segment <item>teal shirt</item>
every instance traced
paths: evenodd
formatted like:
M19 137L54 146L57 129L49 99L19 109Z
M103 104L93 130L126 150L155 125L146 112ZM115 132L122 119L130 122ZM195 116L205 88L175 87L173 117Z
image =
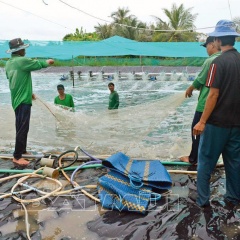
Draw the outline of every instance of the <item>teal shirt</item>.
M200 73L199 73L197 77L194 81L192 85L197 89L200 90L197 107L196 106L196 111L201 112L203 112L208 94L209 92L209 88L205 86L208 74L208 71L213 60L221 54L221 52L216 52L218 53L213 54L206 59L202 67L202 69Z
M12 106L14 110L21 104L23 103L28 104L32 104L32 84L31 71L33 71L38 70L42 68L46 68L48 65L46 61L37 60L21 56L16 54L12 54L11 58L8 60L5 67L7 79L9 80L9 86L11 94L11 96Z
M118 109L119 103L119 96L117 92L116 91L112 91L114 92L110 93L109 98L109 104L108 109Z
M58 97L60 96L55 97L54 102L55 104L68 107L74 108L74 104L73 97L69 94L65 94L65 98L62 100Z

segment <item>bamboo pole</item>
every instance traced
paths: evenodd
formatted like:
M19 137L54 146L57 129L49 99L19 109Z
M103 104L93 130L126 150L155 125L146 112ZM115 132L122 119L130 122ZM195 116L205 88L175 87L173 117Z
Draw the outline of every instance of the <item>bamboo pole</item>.
M73 54L72 56L72 65L73 79L73 89L75 84L74 83L74 65L73 67L74 63Z

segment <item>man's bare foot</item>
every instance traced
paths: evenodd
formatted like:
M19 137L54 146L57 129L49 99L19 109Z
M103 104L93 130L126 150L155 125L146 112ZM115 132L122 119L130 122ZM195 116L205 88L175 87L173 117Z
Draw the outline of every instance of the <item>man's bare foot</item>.
M13 163L16 164L20 166L27 166L29 163L29 161L28 161L23 158L21 158L17 160L18 159L13 158Z
M180 160L180 161L189 163L189 156L183 156L179 158Z

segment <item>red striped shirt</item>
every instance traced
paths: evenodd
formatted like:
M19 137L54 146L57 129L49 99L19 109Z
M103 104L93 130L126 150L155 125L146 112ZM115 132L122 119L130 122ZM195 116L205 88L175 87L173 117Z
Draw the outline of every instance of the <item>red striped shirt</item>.
M207 79L206 84L207 87L211 87L212 83L213 83L216 71L217 66L215 66L217 65L213 63L213 65L212 63L209 69L208 74L208 75Z

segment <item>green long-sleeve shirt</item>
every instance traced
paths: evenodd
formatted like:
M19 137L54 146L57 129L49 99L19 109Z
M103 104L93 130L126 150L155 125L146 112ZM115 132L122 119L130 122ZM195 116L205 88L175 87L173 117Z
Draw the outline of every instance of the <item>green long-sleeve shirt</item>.
M16 54L12 54L11 58L8 60L5 67L7 79L9 79L9 86L11 94L11 96L12 106L14 110L22 103L28 104L32 104L32 84L31 71L33 71L38 70L42 68L46 68L48 65L46 61L36 60L18 55Z
M205 105L206 100L209 92L209 88L205 86L208 74L208 71L213 60L221 54L221 52L216 52L218 53L213 54L206 59L202 67L202 69L200 73L199 73L197 77L192 84L194 88L200 90L197 107L196 106L196 111L201 112L203 112Z
M119 96L117 92L116 91L112 91L114 92L110 93L109 98L109 105L108 109L118 109L119 103Z
M72 95L68 94L65 94L65 98L62 100L58 97L60 96L55 97L54 102L55 104L68 107L74 108L74 103Z

